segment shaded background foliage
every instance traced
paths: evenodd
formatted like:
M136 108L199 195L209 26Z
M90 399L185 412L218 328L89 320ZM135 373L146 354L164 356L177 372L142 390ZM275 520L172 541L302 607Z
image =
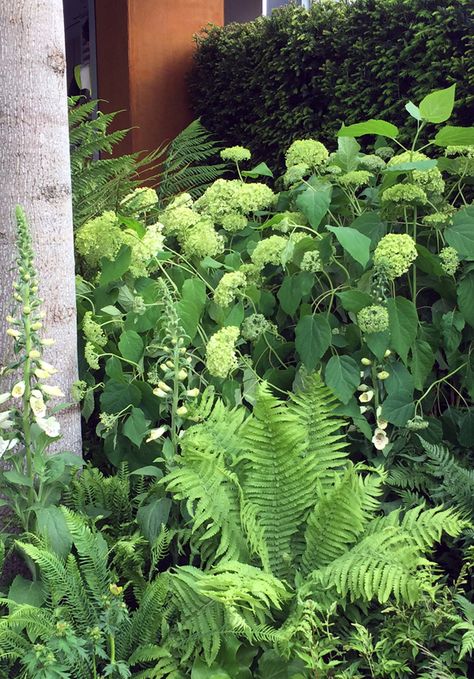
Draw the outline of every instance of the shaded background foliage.
M473 85L474 81L474 12L471 0L364 0L346 1L324 0L314 4L310 11L294 6L288 6L274 12L270 18L261 18L249 23L207 28L198 37L194 68L190 80L190 89L196 114L202 117L202 123L227 143L239 143L250 147L256 160L266 160L273 168L282 163L282 151L295 139L317 135L322 142L332 142L342 122L351 123L380 115L396 124L406 123L402 103L409 99L418 101L431 90L458 83L457 106L451 124L469 125L474 109Z

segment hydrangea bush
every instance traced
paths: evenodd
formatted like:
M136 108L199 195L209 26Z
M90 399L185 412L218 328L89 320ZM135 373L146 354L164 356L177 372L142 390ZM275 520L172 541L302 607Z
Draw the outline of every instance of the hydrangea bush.
M428 95L418 106L410 102L406 108L418 127L410 148L400 144L398 127L379 118L341 128L334 151L315 139L296 140L285 153L286 173L276 180L265 163L250 167L250 152L239 145L220 152L234 178L217 179L197 200L183 193L158 212L151 190L137 191L123 201L123 213L106 213L80 227L75 240L90 277L78 282L85 352L82 392L86 416L91 417L99 397L102 416L97 425L112 461L145 462L160 449L160 440L146 444L148 430L169 424L171 403L156 391L160 376L159 361L175 371L187 359L182 375L187 393L212 385L230 405L252 400L256 384L264 378L278 391L293 389L303 371L318 370L340 402L340 413L352 419L352 435L370 458L394 456L414 431L428 440L450 439L457 444L457 433L472 419L473 371L471 344L473 331L474 255L474 210L469 204L474 161L472 129L444 125L454 107L454 86ZM173 342L181 342L177 359L163 338L170 316L163 313L163 294L155 279L166 286L176 318ZM180 426L187 426L187 396L180 406Z

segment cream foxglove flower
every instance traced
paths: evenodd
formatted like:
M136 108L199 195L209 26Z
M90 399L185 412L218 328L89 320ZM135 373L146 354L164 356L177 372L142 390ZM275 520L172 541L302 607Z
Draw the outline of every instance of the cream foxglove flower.
M50 417L48 418L38 418L37 421L38 426L51 438L57 438L60 434L60 424L55 417Z
M47 379L52 375L49 372L41 368L36 368L34 371L35 376L39 379Z
M361 394L359 397L359 401L362 403L369 403L372 399L374 395L373 391L369 389Z
M187 406L181 405L183 406L178 407L176 411L177 415L181 417L185 416L186 415L188 411L186 407Z
M386 433L383 429L376 428L374 434L372 438L372 442L377 450L383 450L389 444L389 439Z
M41 392L36 391L36 394L32 394L30 398L30 405L36 418L44 418L46 414L46 405L44 402ZM39 393L39 396L35 395Z
M0 457L6 452L10 450L14 447L19 443L19 440L15 438L11 439L0 439Z
M25 389L25 383L24 381L20 381L13 386L11 393L12 397L16 398L20 398L24 395Z
M18 339L21 335L20 331L16 329L12 328L8 328L6 332L7 334L8 335L16 339Z
M46 394L49 396L58 397L64 397L65 395L59 387L57 386L42 384L41 386L41 390Z
M55 344L56 340L49 338L45 338L40 340L41 345L45 346L46 347L52 346Z
M186 395L192 398L194 398L198 396L200 392L199 389L200 388L195 387L197 388L190 389L186 391Z
M166 432L167 428L166 426L161 426L161 427L153 429L150 430L148 438L146 439L146 443L148 443L154 441L158 439Z
M38 363L40 363L40 367L44 370L50 373L50 375L56 374L58 371L54 366L42 360Z
M166 398L167 396L167 394L163 390L159 388L155 388L154 390L153 388L153 394L158 397L161 398Z

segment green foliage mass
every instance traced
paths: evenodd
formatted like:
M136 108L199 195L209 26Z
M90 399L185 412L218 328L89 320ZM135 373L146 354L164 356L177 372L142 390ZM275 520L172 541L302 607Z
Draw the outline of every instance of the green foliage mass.
M250 148L257 160L266 160L273 169L281 168L283 152L294 140L314 136L326 143L330 142L342 122L353 122L377 116L381 111L397 125L404 120L400 105L407 99L417 101L432 90L457 82L459 86L455 124L466 125L472 120L473 88L472 4L467 0L358 0L347 2L325 0L315 2L309 12L299 7L291 6L274 11L270 17L258 19L249 23L207 28L197 37L197 52L190 87L196 113L201 116L204 124L228 144L242 144Z

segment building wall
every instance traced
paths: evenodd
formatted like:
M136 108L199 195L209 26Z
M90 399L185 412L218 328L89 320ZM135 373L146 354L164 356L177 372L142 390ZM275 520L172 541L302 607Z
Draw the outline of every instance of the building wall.
M128 138L122 145L120 152L150 150L173 138L193 119L187 95L186 77L191 66L194 47L193 35L208 23L224 24L224 0L96 0L98 97L107 101L100 106L105 111L127 109L127 113L118 117L117 126L134 128Z
M251 21L262 14L262 0L225 0L225 23Z

